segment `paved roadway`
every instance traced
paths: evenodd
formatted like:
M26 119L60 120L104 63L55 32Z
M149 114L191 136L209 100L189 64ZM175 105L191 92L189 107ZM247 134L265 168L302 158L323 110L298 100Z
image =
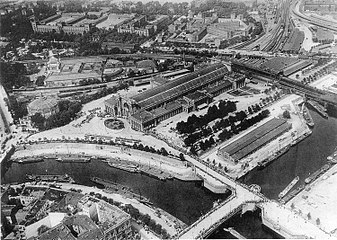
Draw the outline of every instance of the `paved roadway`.
M328 20L326 20L315 18L311 16L308 16L300 12L300 6L301 0L297 0L299 1L295 1L294 3L291 7L293 15L299 18L303 21L305 21L311 24L316 25L323 28L337 32L337 28L336 24Z

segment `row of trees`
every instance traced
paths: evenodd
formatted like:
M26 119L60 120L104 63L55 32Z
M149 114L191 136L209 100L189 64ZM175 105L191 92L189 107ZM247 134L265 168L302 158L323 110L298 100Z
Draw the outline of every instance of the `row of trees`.
M214 105L210 107L209 108L207 113L198 117L194 114L187 119L187 122L182 121L177 123L176 127L177 131L181 134L190 134L201 128L206 125L210 122L218 118L223 118L227 116L230 112L232 112L236 111L236 105L234 102L221 100L218 106Z
M165 156L169 155L169 154L165 148L163 147L160 149L156 149L151 146L150 147L146 145L144 147L144 145L140 143L141 144L136 144L136 142L133 146L133 148L139 150L148 152L155 153Z
M264 110L257 115L247 119L243 119L240 123L236 125L234 124L230 125L230 129L228 131L226 127L221 133L220 133L218 137L219 137L220 141L224 141L230 138L235 134L237 134L241 131L243 131L247 129L265 118L269 116L270 113L269 110Z
M217 132L221 129L224 129L219 133L218 137L220 141L224 141L231 138L233 135L237 134L242 131L243 131L252 126L263 119L269 116L270 113L269 110L264 110L257 115L247 119L245 113L242 111L245 114L238 114L239 118L238 118L231 116L229 118L219 121L215 129ZM204 151L211 147L216 141L214 139L212 135L210 138L199 142L199 146L200 150ZM190 147L191 145L190 152L195 155L196 155L197 151L196 152L197 148L195 145L195 141L199 140L198 139L194 139L193 138L194 142L188 142ZM235 122L238 122L239 120L239 124L235 124Z

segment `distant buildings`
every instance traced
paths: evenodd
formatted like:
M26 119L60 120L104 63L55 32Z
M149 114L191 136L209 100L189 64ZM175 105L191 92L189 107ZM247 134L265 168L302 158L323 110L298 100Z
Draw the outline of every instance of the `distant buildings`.
M91 27L95 26L100 23L106 20L108 17L106 14L96 19L89 19L85 13L60 13L47 18L40 21L36 21L35 17L31 18L31 22L32 28L34 32L52 32L54 31L58 33L62 32L70 34L83 34L89 31Z
M59 87L75 85L80 85L81 80L93 80L102 81L102 69L103 59L97 58L70 59L66 59L62 61L59 59L54 58L56 57L51 57L47 64L47 69L48 73L47 77L44 82L45 82L45 86L50 87Z
M337 2L334 0L305 0L303 5L304 11L314 11L331 12L337 12Z
M189 112L205 107L214 98L212 97L236 87L242 87L246 78L240 74L235 74L229 73L226 67L221 64L215 64L203 69L178 78L174 80L165 82L158 86L130 98L114 97L105 101L105 111L115 117L124 117L128 119L133 129L144 131L159 124L162 121L184 111Z
M141 16L137 17L130 21L125 23L117 28L119 33L123 33L127 32L128 33L132 33L140 35L147 36L147 37L153 35L156 31L160 30L169 24L169 16L165 15L158 15L154 21L148 22L146 20L146 16Z
M210 46L219 47L222 41L232 38L236 36L247 36L253 25L247 25L242 21L243 19L242 15L237 16L233 13L230 19L222 18L218 18L217 13L210 11L212 12L202 12L195 16L192 13L187 23L183 22L177 20L169 26L169 32L173 34L167 39L168 42L177 43L205 43Z

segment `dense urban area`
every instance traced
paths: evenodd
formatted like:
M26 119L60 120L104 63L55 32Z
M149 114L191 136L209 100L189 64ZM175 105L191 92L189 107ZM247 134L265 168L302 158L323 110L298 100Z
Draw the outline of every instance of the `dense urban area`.
M336 0L214 0L172 1L40 0L2 0L0 4L0 125L1 195L1 239L9 240L90 239L159 239L302 238L337 239L337 231L337 4Z

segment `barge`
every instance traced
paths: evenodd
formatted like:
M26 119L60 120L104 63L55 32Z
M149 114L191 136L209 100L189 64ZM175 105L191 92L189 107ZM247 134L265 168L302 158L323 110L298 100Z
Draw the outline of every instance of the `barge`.
M25 157L23 158L13 159L13 163L14 162L21 164L35 163L39 162L43 162L44 160L44 158L38 157Z
M299 176L298 176L294 178L287 186L278 196L279 199L282 199L296 184L299 180Z
M303 116L306 122L306 123L309 127L313 127L314 126L314 122L311 115L310 114L308 108L303 104L302 108L303 110Z
M329 170L330 166L329 164L325 164L325 165L305 179L305 183L308 184L315 180L316 179L328 170Z
M311 106L322 116L326 118L328 118L327 109L318 103L314 101L310 100L308 100L307 103Z
M41 175L31 174L27 174L26 177L27 180L33 181L37 181L58 182L62 182L75 183L75 182L68 174L60 175L54 174L56 175Z

